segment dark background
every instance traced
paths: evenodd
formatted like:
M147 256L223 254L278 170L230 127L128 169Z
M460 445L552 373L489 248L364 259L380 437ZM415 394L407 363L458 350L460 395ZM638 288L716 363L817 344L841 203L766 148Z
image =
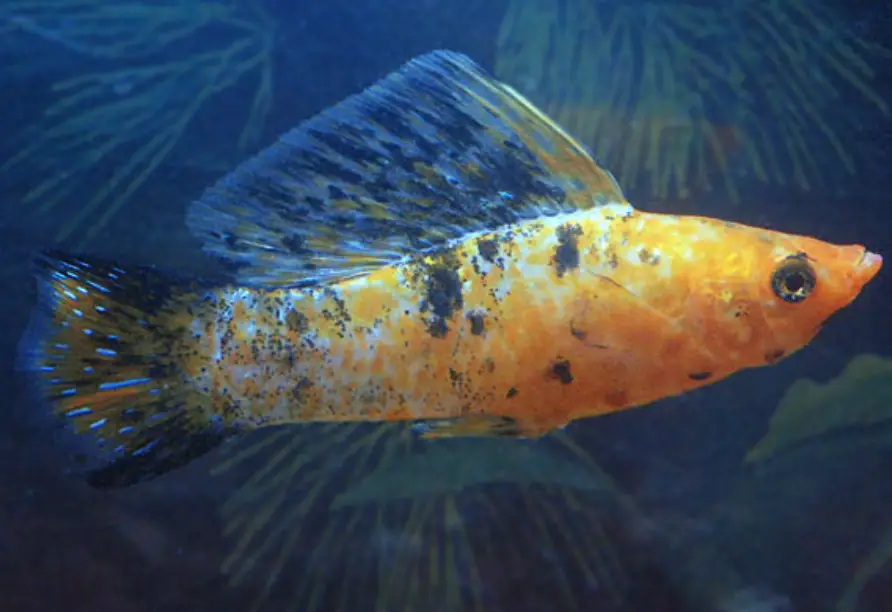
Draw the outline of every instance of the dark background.
M851 307L842 312L810 347L773 368L742 373L721 384L647 408L572 426L569 433L663 531L643 536L626 509L604 502L602 516L622 566L621 598L606 597L603 587L588 583L567 549L527 529L524 494L548 502L555 493L546 487L481 486L461 497L460 514L471 536L490 543L477 555L487 610L541 610L567 607L555 594L558 574L568 576L574 607L585 610L718 610L716 599L702 594L720 581L715 573L731 568L734 585L776 595L797 610L830 610L856 567L892 524L891 433L880 426L838 433L758 476L741 467L741 458L762 435L783 391L798 377L829 380L857 353L892 355L890 281L885 269ZM263 563L243 584L229 588L219 566L232 547L223 534L219 508L251 470L209 477L214 456L151 484L120 492L94 491L66 472L67 456L14 366L17 343L34 301L28 262L36 249L53 245L56 228L111 171L99 163L92 178L49 215L37 216L19 201L38 175L65 171L66 157L47 154L46 165L4 174L0 219L0 315L0 609L13 611L40 610L247 610L262 591L267 572ZM315 112L364 87L414 55L440 47L466 52L487 67L494 62L496 34L507 2L422 0L357 3L265 0L275 25L273 105L259 142L243 154L233 145L254 90L250 78L206 107L172 155L98 238L79 248L127 263L154 264L201 274L214 270L184 229L185 205L226 168ZM746 185L741 203L731 205L718 193L682 201L656 202L644 194L627 194L644 208L715 216L808 234L837 243L862 243L882 254L892 253L889 169L892 120L843 97L831 109L837 115L864 113L858 129L842 134L860 166L852 177L830 164L825 171L840 178L833 192ZM115 61L86 60L14 30L0 45L5 105L0 116L0 150L13 155L54 95L51 86L57 79L115 65ZM267 609L307 609L292 599L287 584L305 579L327 584L320 609L372 610L377 587L350 579L347 570L313 578L314 559L303 555L280 577ZM892 32L887 2L848 2L840 8L847 23L872 40L886 42ZM867 586L859 610L882 612L892 610L888 568ZM555 498L551 521L585 531L565 502ZM339 567L372 544L358 535L327 567ZM889 100L892 61L875 62L879 95ZM318 510L304 518L323 529L341 519ZM410 596L401 609L435 609L435 603ZM376 547L371 564L388 561L389 549ZM17 9L13 4L0 12L7 25ZM841 459L829 451L842 444L851 450ZM396 507L392 529L399 532L401 508ZM442 546L434 540L422 540L422 550ZM213 32L193 44L213 44Z

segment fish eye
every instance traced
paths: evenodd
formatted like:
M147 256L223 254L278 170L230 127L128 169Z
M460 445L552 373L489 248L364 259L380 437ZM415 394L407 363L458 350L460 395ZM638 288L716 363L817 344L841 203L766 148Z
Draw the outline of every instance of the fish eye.
M776 296L789 303L797 303L806 299L813 291L816 285L816 274L804 255L795 255L785 259L773 273L771 284Z

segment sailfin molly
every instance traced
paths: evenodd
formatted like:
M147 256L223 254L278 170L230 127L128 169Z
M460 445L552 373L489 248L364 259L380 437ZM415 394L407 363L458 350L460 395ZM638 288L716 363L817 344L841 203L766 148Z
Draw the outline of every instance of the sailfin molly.
M192 206L188 222L207 250L233 266L234 282L212 285L153 270L58 254L40 260L37 277L45 299L39 325L27 341L44 399L87 440L103 442L99 456L109 464L93 481L110 486L146 479L182 464L238 431L290 423L418 423L423 437L489 436L534 437L586 418L645 405L723 380L742 370L774 364L808 345L835 313L847 307L881 270L884 258L858 244L847 245L709 218L638 211L625 201L615 182L573 139L509 87L493 80L465 56L439 51L414 60L365 91L317 115L223 179Z

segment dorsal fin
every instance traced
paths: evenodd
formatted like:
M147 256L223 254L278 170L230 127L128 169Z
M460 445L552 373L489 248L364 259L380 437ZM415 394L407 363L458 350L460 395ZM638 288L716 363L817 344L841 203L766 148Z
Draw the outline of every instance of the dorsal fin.
M608 202L626 202L612 174L598 166L581 145L513 89L491 78L469 58L450 51L435 51L415 58L374 85L307 120L215 184L190 208L187 224L208 251L235 266L237 282L252 286L297 286L357 276L472 232L491 230L520 220L589 208Z

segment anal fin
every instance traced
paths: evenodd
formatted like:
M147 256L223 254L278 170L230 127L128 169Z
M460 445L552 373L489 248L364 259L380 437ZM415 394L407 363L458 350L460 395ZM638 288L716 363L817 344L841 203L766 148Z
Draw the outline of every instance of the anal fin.
M508 417L485 415L469 415L462 418L430 420L416 423L412 429L424 439L468 437L529 438L533 438L542 436L553 428L530 422L521 421Z

